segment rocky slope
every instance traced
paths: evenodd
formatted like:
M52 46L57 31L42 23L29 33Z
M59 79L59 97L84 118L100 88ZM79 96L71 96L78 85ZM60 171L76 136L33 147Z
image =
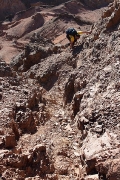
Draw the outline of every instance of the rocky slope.
M119 180L120 174L120 116L119 112L120 106L120 13L120 2L116 0L105 9L93 10L76 1L72 1L50 9L33 8L23 13L17 13L12 21L8 23L3 22L1 25L1 40L5 43L1 43L0 78L0 168L0 178L7 180L31 180L35 179L58 180ZM92 29L91 35L83 35L71 53L67 40L65 37L65 29L69 26L79 27L82 29ZM8 53L5 57L4 51ZM13 43L15 49L13 50ZM11 55L14 51L16 53Z
M26 10L21 11L17 13L13 16L11 17L9 16L10 19L1 22L0 27L0 50L1 58L7 62L9 63L13 57L14 57L18 54L23 50L25 45L29 42L30 37L35 33L41 34L42 36L51 40L55 44L59 42L64 45L66 44L66 40L65 33L67 27L72 26L76 27L78 29L85 30L89 30L91 27L91 25L99 20L104 9L105 8L96 9L94 10L77 1L71 1L69 2L52 8L48 7L43 8L42 6L38 6L38 5L30 8ZM7 55L6 53L7 50Z

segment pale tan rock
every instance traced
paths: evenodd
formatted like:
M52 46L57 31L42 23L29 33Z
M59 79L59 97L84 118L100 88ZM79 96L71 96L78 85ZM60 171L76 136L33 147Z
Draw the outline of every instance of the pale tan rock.
M99 180L98 174L94 174L96 175L90 175L85 177L85 180Z

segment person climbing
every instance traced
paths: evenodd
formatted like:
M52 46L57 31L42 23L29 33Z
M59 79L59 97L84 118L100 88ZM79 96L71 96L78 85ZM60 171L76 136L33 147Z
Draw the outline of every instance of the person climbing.
M86 34L84 33L89 34L92 32L88 31L77 31L73 28L68 28L66 31L66 37L70 42L70 47L72 50L76 41L77 43L77 41L80 37L81 34Z

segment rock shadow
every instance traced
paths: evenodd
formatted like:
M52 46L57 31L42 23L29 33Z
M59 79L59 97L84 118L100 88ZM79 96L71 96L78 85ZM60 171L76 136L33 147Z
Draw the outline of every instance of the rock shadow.
M40 83L45 90L46 88L46 91L49 91L54 85L58 79L58 77L54 75L51 76L43 83L40 82Z
M72 55L75 55L80 53L83 47L83 44L79 44L81 45L75 45L72 52Z

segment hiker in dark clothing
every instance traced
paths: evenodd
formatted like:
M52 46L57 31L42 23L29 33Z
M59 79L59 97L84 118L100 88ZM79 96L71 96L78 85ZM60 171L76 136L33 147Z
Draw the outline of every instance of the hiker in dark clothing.
M92 32L86 31L77 31L73 28L68 28L66 32L66 36L67 38L70 42L70 47L72 50L76 41L77 43L77 41L80 37L81 34L86 34L84 33L89 34Z

